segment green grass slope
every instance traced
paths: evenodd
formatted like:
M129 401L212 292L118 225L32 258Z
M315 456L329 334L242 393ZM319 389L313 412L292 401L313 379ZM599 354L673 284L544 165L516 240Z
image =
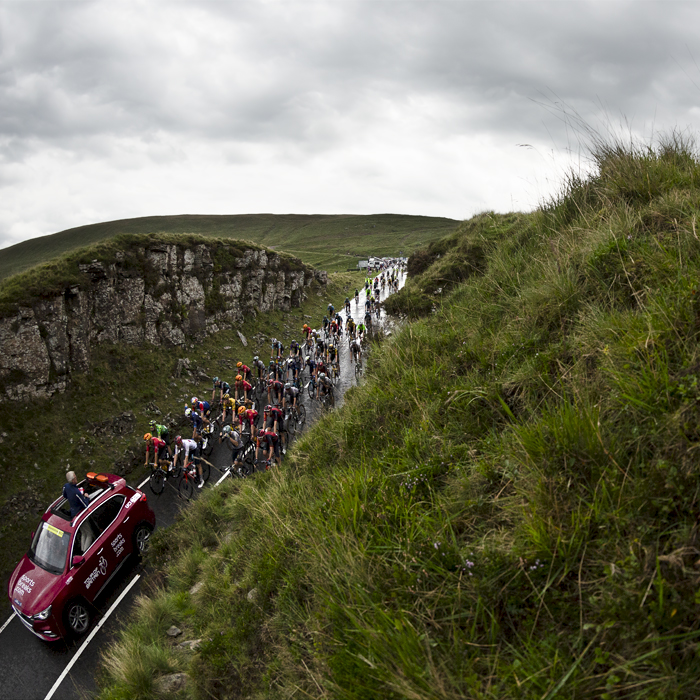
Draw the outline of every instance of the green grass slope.
M101 699L163 697L158 677L177 670L189 675L180 697L197 698L656 698L697 698L700 631L699 458L700 376L700 244L696 223L700 205L700 161L692 146L675 140L653 148L598 147L596 173L587 180L572 178L558 199L530 215L483 215L463 225L457 267L479 247L479 264L458 275L441 257L431 261L406 295L430 294L429 312L372 349L365 385L348 393L344 407L326 417L296 445L283 469L246 482L227 482L198 501L173 528L154 537L149 595L139 599L133 619L104 657ZM164 632L174 623L202 644L192 651L178 647ZM440 294L426 291L437 279L454 275L465 278Z
M386 214L362 216L346 215L250 215L213 216L193 215L144 217L87 225L28 240L0 251L0 280L80 247L95 244L123 234L180 234L191 233L219 238L243 239L293 254L317 268L338 271L356 266L358 259L373 255L397 255L401 250L407 255L416 249L454 229L459 222L446 218Z

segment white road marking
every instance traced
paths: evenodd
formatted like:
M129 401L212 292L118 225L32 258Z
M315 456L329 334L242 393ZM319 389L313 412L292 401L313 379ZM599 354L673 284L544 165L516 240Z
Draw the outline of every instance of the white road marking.
M73 656L71 660L54 684L46 696L44 700L50 700L65 678L90 642L122 600L140 578L140 574L137 574L109 609L104 617L101 618L90 634L83 643L77 653Z
M0 629L0 634L4 631L13 619L15 615L14 612L3 625Z
M150 477L149 475L141 484L139 484L137 488L140 489L149 481Z
M230 470L227 470L223 475L214 485L214 487L218 486L220 483L230 475Z

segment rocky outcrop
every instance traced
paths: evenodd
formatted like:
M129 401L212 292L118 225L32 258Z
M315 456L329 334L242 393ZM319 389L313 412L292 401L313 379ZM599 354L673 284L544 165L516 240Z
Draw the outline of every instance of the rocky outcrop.
M240 242L229 245L183 245L150 243L141 248L117 253L110 262L96 260L79 266L82 282L65 287L62 294L37 300L0 319L0 398L19 399L51 395L66 388L72 374L89 369L91 348L101 343L149 344L171 346L183 345L188 340L235 326L247 316L276 309L287 310L300 304L311 284L324 285L326 280L325 274L267 250L243 248Z

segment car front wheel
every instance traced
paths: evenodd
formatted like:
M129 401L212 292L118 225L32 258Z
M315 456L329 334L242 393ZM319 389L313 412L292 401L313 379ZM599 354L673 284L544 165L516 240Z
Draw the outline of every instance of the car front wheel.
M134 542L134 551L139 555L140 555L146 552L148 548L152 531L152 527L146 523L141 523L136 529L133 536Z
M71 602L67 608L65 613L67 625L70 632L77 637L81 636L88 630L90 623L90 612L86 603L81 600L77 600Z

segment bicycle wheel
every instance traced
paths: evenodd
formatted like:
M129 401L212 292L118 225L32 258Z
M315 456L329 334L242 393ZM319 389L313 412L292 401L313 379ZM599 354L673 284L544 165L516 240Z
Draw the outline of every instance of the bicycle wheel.
M287 432L291 439L294 434L296 430L296 421L293 412L290 412L285 422Z
M202 446L202 452L205 456L209 456L213 450L214 442L214 436L213 432L211 432L205 436Z
M355 363L355 376L358 381L362 373L362 367L360 362Z
M182 473L182 469L178 460L173 460L171 471L170 473L172 477L176 479L180 477Z
M157 495L163 492L164 488L165 480L165 475L163 471L159 469L155 469L152 473L149 479L149 485L153 493Z
M334 391L333 387L329 387L329 392L328 397L329 407L333 407L335 404L335 400Z
M307 386L308 392L309 397L313 399L315 395L315 388L313 380L311 380Z
M179 493L184 499L188 500L192 497L194 490L194 477L191 477L187 472L180 481L179 488Z
M298 429L301 430L306 422L306 411L304 405L299 405L296 409L297 414L296 419L297 417Z
M209 479L211 470L210 466L207 462L203 461L201 462L202 470L202 478L206 483Z

